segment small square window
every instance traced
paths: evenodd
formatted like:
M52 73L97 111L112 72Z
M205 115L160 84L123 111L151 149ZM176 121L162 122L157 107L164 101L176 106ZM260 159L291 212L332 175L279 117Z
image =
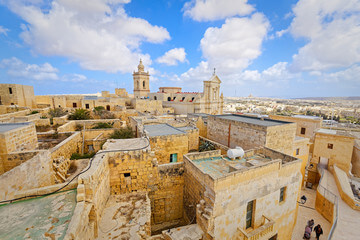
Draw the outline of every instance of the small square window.
M300 151L300 149L298 147L296 150L296 155L299 155Z
M89 104L85 104L85 108L88 109L89 109Z
M279 202L283 202L285 199L285 195L286 187L282 187L280 190L280 195Z
M329 143L328 144L328 149L333 149L333 144Z
M173 153L175 154L170 154L170 162L172 163L173 162L177 162L177 153Z
M306 128L301 128L301 134L305 134L306 130Z
M124 173L124 177L130 177L131 176L130 173Z

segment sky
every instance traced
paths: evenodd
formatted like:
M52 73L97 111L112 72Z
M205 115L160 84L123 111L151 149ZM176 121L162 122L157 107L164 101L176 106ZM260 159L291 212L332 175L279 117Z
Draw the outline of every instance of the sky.
M133 81L132 76L141 58L150 76L150 89L153 93L163 86L175 86L182 87L183 91L202 92L203 80L209 80L215 70L222 82L221 90L225 96L247 96L293 98L303 97L360 96L360 0L354 0L182 0L0 0L0 83L12 83L32 85L36 95L56 94L95 93L105 90L113 92L115 88L126 88L129 93L133 93Z

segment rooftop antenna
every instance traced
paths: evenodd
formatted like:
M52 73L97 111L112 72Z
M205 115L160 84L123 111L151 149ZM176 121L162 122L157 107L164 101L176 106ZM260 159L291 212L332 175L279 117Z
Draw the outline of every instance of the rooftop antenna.
M213 75L217 74L216 73L216 68L214 68L214 72Z

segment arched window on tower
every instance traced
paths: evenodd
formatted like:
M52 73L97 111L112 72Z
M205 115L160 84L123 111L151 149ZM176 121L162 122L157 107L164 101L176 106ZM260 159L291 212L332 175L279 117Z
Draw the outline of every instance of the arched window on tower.
M143 81L143 87L145 90L145 81Z

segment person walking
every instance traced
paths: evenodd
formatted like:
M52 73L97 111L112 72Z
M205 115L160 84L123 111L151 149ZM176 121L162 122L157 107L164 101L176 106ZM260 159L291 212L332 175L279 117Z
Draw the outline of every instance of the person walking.
M305 230L304 234L303 239L310 239L311 237L311 228L307 225L305 229Z
M323 231L320 224L318 224L314 229L314 230L316 234L316 239L319 240L320 235L324 234L323 233Z

